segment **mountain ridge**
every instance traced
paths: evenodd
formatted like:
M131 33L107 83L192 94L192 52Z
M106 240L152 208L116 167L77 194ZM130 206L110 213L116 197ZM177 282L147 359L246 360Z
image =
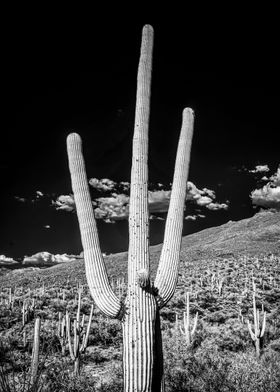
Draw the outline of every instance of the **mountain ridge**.
M260 257L272 254L276 256L280 256L280 212L262 211L252 217L237 221L230 221L223 225L205 229L196 233L191 234L182 238L182 244L180 257L181 263L180 269L190 263L198 263L207 260L228 258L233 257L237 258L243 255ZM57 280L71 281L75 277L76 281L86 282L85 273L84 260L78 260L67 263L59 264L45 269L33 268L28 268L10 271L0 276L0 286L7 287L25 284L37 285L41 282L54 282ZM126 276L127 270L127 252L123 252L106 256L104 259L110 280ZM162 246L161 244L150 247L151 272L152 279L156 272Z

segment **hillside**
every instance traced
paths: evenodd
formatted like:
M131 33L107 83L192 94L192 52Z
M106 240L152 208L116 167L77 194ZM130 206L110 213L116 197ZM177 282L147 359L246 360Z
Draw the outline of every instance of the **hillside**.
M244 255L249 256L267 256L272 254L280 257L280 212L275 212L266 211L255 214L253 217L235 222L231 221L221 226L209 228L182 238L181 261L183 265L194 264L204 264L204 261L217 260L227 258L237 258ZM83 260L77 260L67 263L59 264L46 269L32 268L21 269L8 272L0 276L0 287L11 287L24 285L26 284L34 287L43 282L53 285L56 281L60 283L73 280L85 282L85 269ZM112 279L125 276L127 271L127 252L105 256L105 261L109 275ZM152 272L154 276L160 255L162 244L150 247L150 252Z
M280 386L280 213L261 212L251 218L204 230L183 238L178 285L175 294L167 305L161 311L161 325L164 349L167 392L183 391L238 392L275 392ZM63 342L58 337L59 316L67 311L72 319L76 317L78 292L82 290L81 311L87 319L93 302L86 282L84 260L77 260L42 269L32 267L5 271L0 278L0 339L5 345L5 358L13 363L11 358L21 358L21 363L25 363L24 355L29 354L33 339L34 317L41 317L42 353L50 355L44 371L52 386L48 391L117 391L122 390L122 332L121 323L104 316L95 305L90 331L88 352L82 356L82 376L77 380L71 375L73 364L70 356L62 353ZM116 296L123 298L127 288L120 278L125 277L127 269L127 252L104 257ZM246 321L254 322L252 307L253 290L256 305L260 312L260 320L266 319L265 336L261 343L261 357L257 359ZM189 292L191 325L194 325L194 317L198 317L197 327L191 342L187 344L185 336L182 332L187 291ZM162 245L151 246L151 257L152 275L155 273ZM23 303L30 308L30 319L22 326ZM109 388L103 389L104 379Z

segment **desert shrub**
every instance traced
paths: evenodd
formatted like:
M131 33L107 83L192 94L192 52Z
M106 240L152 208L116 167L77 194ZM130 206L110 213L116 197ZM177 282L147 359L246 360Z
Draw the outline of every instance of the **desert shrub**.
M199 350L195 353L191 351L186 353L182 366L171 366L167 358L166 375L167 390L171 392L175 391L210 392L274 392L280 389L280 357L270 353L263 356L261 361L257 360L254 356L249 353L241 354L235 354L231 357L222 355L214 351Z
M209 313L206 317L206 319L208 322L215 323L219 323L219 324L223 323L227 320L228 316L227 312L223 310L220 310Z
M280 353L280 339L277 339L273 341L268 345L268 350L272 350L277 352Z
M114 319L108 319L100 318L98 322L93 322L92 325L90 334L89 339L89 345L96 345L98 344L107 346L110 345L120 345L122 341L122 333L121 326L119 321Z
M52 392L95 392L96 390L95 388L96 382L93 378L87 377L82 373L79 377L74 377L71 372L67 369L57 365L48 372L47 377L49 388Z
M230 380L232 391L245 392L274 392L280 389L280 356L275 354L267 353L259 360L253 355L247 353L235 355L232 361L229 373L227 378Z
M229 391L228 386L227 373L230 365L229 361L215 353L200 351L198 355L191 351L186 351L182 366L170 366L170 363L167 358L166 377L167 390L171 392L176 391L210 392Z
M225 325L221 325L217 328L217 332L214 338L219 350L226 351L224 350L236 352L239 351L243 351L251 345L251 341L248 330L246 325L242 324L236 319L228 319Z
M43 392L47 392L44 381L44 372L46 360L46 356L40 356L39 366L37 376L33 382L31 379L30 368L31 360L30 356L25 352L19 352L11 351L11 347L6 343L5 347L1 344L0 351L2 353L0 363L0 391L7 392L35 392L39 391Z
M105 379L101 381L89 374L82 371L80 377L74 377L68 368L66 364L60 362L54 366L49 368L46 379L50 391L55 392L117 392L121 391L123 386L122 373L119 367L112 366L110 369L110 379Z

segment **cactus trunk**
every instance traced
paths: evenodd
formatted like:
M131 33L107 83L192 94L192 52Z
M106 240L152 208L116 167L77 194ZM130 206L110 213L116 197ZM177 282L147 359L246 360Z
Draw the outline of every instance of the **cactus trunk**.
M124 391L161 391L161 382L163 382L163 373L161 349L160 328L160 320L155 299L152 294L148 294L142 304L132 299L128 312L123 323L123 361L124 369ZM146 309L142 317L139 311L141 305ZM134 297L140 296L138 292Z
M151 289L150 280L149 239L148 185L148 135L150 104L150 94L152 67L153 32L152 26L144 26L143 31L139 65L138 69L135 120L132 158L129 227L128 280L128 289L125 303L127 311L123 321L124 373L124 391L151 391L152 389L155 360L156 335L155 330L156 319L158 315L156 301Z

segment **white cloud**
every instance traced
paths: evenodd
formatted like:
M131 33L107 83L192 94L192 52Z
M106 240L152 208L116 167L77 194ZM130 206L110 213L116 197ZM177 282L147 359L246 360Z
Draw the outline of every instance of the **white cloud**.
M280 186L280 164L279 166L276 173L269 178L271 182L274 186Z
M114 190L116 186L116 182L113 181L109 179L106 179L106 178L98 180L97 178L92 178L89 180L89 184L94 188L100 191L112 191Z
M44 225L43 227L47 229L51 228L50 227L50 225Z
M184 219L186 220L190 220L194 221L199 217L196 215L187 215L187 217L186 215Z
M31 196L24 198L26 197L14 196L14 197L17 201L25 203L25 202L30 203L35 203L40 202L42 198L48 198L52 197L48 194L45 194L39 190L38 189L35 193L35 197L29 197Z
M256 165L254 169L248 171L251 173L260 173L269 172L270 170L267 164L263 165Z
M263 188L254 190L251 194L250 196L252 199L253 204L263 207L268 208L273 208L280 209L280 186L274 188L269 185L265 185Z
M149 191L148 194L148 200L149 212L152 213L160 213L167 212L170 201L171 191L157 190L159 191Z
M23 264L36 264L53 263L54 261L54 257L51 253L44 251L43 252L39 252L29 257L30 256L25 256L23 260Z
M210 210L220 210L222 209L227 210L228 208L228 204L224 203L212 202L210 204L206 205L206 209L207 208Z
M0 264L10 264L17 263L13 258L7 257L4 255L0 255Z
M109 197L104 197L95 199L97 206L94 212L97 219L102 219L107 222L111 222L117 220L127 219L129 211L129 198L127 195L114 193Z
M72 256L68 255L65 253L63 254L58 254L54 255L54 258L55 262L60 263L67 262L71 262L76 260L76 258Z
M267 208L272 208L279 209L280 211L280 166L279 166L276 173L270 177L270 181L260 189L256 189L252 192L250 196L253 204L259 206Z
M200 198L203 191L199 190L191 181L188 181L187 184L187 189L186 200L196 200Z
M204 194L208 196L212 199L215 199L216 197L215 192L212 190L205 188L202 189L203 194Z
M44 251L35 254L31 256L25 256L23 262L23 264L46 264L59 263L75 261L76 257L72 255L67 255L66 253L62 254L63 255L59 254L54 255L48 252Z
M150 220L159 220L163 221L166 220L162 217L150 214L149 217Z
M27 201L27 199L22 197L16 196L14 196L14 200L15 199L18 201L23 203Z
M128 191L130 188L130 184L131 183L127 182L122 181L121 183L120 181L120 186L122 187L123 191Z
M207 206L212 203L213 200L208 196L200 196L200 197L196 199L196 201L197 205L202 206Z
M75 211L76 207L75 205L74 196L72 195L61 195L54 201L52 201L52 205L54 205L57 210L61 210L71 212L71 211Z

